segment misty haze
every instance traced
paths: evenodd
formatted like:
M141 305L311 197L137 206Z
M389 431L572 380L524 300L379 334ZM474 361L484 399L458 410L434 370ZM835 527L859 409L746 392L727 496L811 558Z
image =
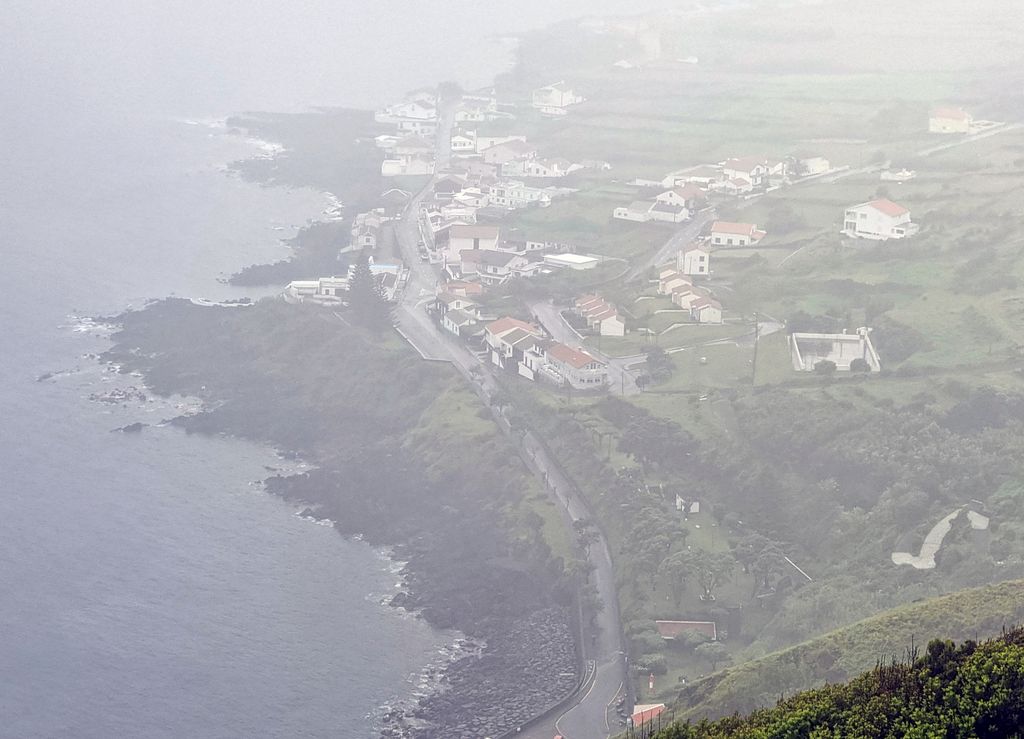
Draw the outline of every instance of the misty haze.
M721 737L1012 737L1024 731L1024 4L863 0L522 0L516 3L307 1L296 3L12 0L0 21L0 325L4 333L0 403L0 738L335 737L346 739L717 739Z

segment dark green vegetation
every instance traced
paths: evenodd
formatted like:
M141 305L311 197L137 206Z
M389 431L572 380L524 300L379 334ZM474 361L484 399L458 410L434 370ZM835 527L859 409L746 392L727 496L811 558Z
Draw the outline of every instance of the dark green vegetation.
M909 737L1018 737L1024 725L1024 629L1015 629L986 642L964 641L958 646L947 640L931 640L922 654L910 649L903 660L882 661L872 670L846 684L832 685L793 696L776 707L755 713L747 718L734 717L697 725L677 724L654 734L655 739L692 739L796 737L839 737L854 738Z
M542 709L575 687L574 588L556 551L566 551L560 528L543 524L551 504L541 499L512 446L500 435L482 407L447 366L423 362L394 337L383 340L343 322L329 311L270 300L243 309L202 308L182 300L168 300L120 317L123 327L105 358L128 371L143 371L154 393L194 395L208 402L211 410L175 421L190 432L227 433L274 444L317 465L309 474L267 480L268 489L333 520L341 533L363 535L369 543L392 546L396 558L406 561L407 590L394 603L419 611L435 626L458 629L473 640L487 641L480 657L465 657L450 668L447 677L456 690L426 699L416 713L430 723L425 735L500 734Z

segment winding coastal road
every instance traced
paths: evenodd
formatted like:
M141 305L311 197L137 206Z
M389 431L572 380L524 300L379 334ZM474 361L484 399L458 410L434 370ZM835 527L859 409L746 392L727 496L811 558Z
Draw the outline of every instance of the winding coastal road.
M395 230L396 238L410 273L404 290L394 313L396 329L426 360L451 362L491 410L496 422L503 432L518 443L519 452L524 461L544 482L549 495L558 505L570 537L576 538L572 523L580 519L594 520L572 484L538 438L530 432L514 433L504 409L492 405L498 386L489 368L481 363L475 355L440 328L425 311L426 302L432 301L440 274L437 267L421 260L417 251L420 238L419 207L431 190L434 178L413 196ZM593 567L591 578L603 607L595 619L596 629L583 635L581 647L588 667L586 681L567 709L543 719L516 735L525 739L549 739L558 733L569 739L604 739L621 730L614 704L626 684L627 671L611 556L604 536L599 533L589 551L589 560ZM453 123L452 108L443 106L437 134L437 170L441 171L450 158L448 144ZM637 388L631 377L619 383ZM563 325L556 311L557 324Z

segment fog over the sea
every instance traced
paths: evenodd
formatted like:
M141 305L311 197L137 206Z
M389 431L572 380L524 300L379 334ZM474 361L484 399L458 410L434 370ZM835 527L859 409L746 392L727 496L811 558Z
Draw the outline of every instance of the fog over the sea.
M17 0L6 4L0 26L5 42L0 48L0 102L8 119L13 111L23 122L36 115L58 115L70 124L78 115L145 113L195 115L253 109L291 110L312 105L354 105L371 107L411 87L456 76L465 83L485 84L504 57L493 37L496 33L522 31L576 15L627 12L666 6L665 0L524 0L513 5L455 0L439 4L404 0L305 0L289 3L239 0L105 0L67 3L54 0Z

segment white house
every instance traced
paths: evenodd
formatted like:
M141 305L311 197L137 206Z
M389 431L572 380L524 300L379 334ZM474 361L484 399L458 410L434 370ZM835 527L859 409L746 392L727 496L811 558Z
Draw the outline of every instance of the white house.
M428 99L415 99L406 101L389 106L375 114L375 120L380 123L397 123L403 120L436 121L437 117L437 106Z
M546 159L535 159L521 160L521 167L515 167L513 162L507 163L504 167L503 172L513 176L521 176L545 178L558 178L566 176L572 172L583 168L579 165L574 164L563 158L548 158Z
M969 133L973 120L970 114L960 108L950 107L939 107L932 111L929 118L929 132L941 134Z
M479 321L475 316L465 310L457 309L447 310L443 315L441 323L443 328L457 336L463 336L472 331L477 325Z
M686 183L663 192L656 197L657 202L665 203L684 207L691 213L701 208L706 203L707 197L705 191L693 183Z
M720 302L709 296L701 296L690 303L690 309L691 319L699 323L710 324L718 324L722 323L722 308Z
M726 180L735 179L743 179L749 181L753 187L759 187L765 184L769 169L765 160L752 157L729 159L722 163L722 171Z
M498 145L515 141L526 143L527 139L525 135L484 136L478 134L477 139L477 152L481 153L485 150Z
M639 222L646 222L652 220L651 211L653 204L649 202L641 201L635 201L628 206L615 208L613 212L613 218L618 219Z
M711 229L711 243L720 246L748 246L758 243L767 233L757 230L756 224L715 221Z
M679 287L692 287L692 279L688 276L678 271L677 268L670 268L662 271L659 280L658 293L662 295L672 295L675 289Z
M879 199L846 208L842 233L853 237L877 240L886 240L892 238L904 238L918 233L919 227L911 221L910 210L888 199Z
M552 115L566 115L568 107L584 102L585 98L575 93L566 83L562 81L545 87L534 90L532 94L532 104L534 108L545 114Z
M607 382L607 367L605 363L582 351L574 349L558 342L553 342L545 348L545 356L549 368L563 381L576 388L583 389L591 389L603 387Z
M472 154L476 152L476 135L474 131L455 130L452 135L450 142L450 147L453 153L464 154Z
M547 189L529 186L519 181L510 180L499 182L492 186L489 193L491 204L512 210L536 204L543 208L551 205L551 194Z
M537 153L536 148L525 141L515 139L483 149L481 152L484 163L497 165L501 167L509 162L531 160L535 158Z
M440 231L436 238L436 249L441 252L445 261L453 262L459 261L461 252L468 250L497 250L499 241L499 229L495 226L454 224Z
M577 298L574 302L574 311L587 322L588 327L603 336L616 336L620 337L625 335L625 323L613 305L597 295L587 295Z
M678 268L681 273L685 275L701 275L705 276L710 274L710 252L704 248L698 247L694 247L680 253L678 259Z

